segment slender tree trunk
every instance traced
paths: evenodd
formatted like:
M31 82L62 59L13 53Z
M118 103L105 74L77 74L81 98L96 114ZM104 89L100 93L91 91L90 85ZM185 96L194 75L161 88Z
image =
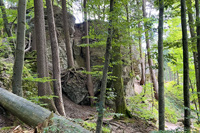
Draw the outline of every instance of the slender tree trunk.
M46 0L47 11L48 19L48 27L50 36L51 44L52 57L53 71L53 79L55 79L55 81L53 81L54 90L54 94L59 97L55 98L55 104L57 109L60 114L64 116L66 115L65 113L63 101L62 95L61 78L60 65L59 50L57 37L56 32L56 28L54 18L53 6L52 5L51 0Z
M35 28L36 36L37 60L37 66L38 78L41 78L48 77L47 61L46 52L46 44L45 27L44 15L43 6L43 0L34 0L34 4L35 18ZM41 83L43 82L38 82L38 96L51 95L51 90L49 82ZM53 100L51 100L45 99L47 100L43 100L48 104L48 106L51 110L56 111L55 104L54 106Z
M163 130L164 132L165 128L165 107L164 90L164 68L163 61L164 63L163 58L163 22L164 6L164 0L159 0L159 18L158 35L158 76L159 92L159 102L158 100L159 104L159 130Z
M13 72L12 89L13 93L17 95L22 97L23 96L22 81L22 74L24 62L24 58L25 38L25 32L26 16L26 0L19 0L18 5L18 12L17 33L17 41L15 53L15 59L13 68Z
M66 48L67 56L68 68L70 68L74 67L74 60L73 56L72 47L70 43L70 38L69 29L68 16L66 4L66 0L62 0L62 6L63 20L64 28L63 26L65 38Z
M91 98L90 99L91 105L93 105L94 101L94 91L92 79L91 74L87 74L87 85L88 91L89 93ZM85 29L84 29L85 31L86 40L85 38L86 45L87 43L89 46L88 30L88 26L87 13L87 7L86 9L87 0L84 0L84 17L85 21L84 25ZM90 63L90 49L88 45L86 48L86 68L87 72L91 72Z
M200 59L198 56L200 55L199 52L200 54L200 40L198 37L197 39L197 45L192 44L194 45L192 45L194 50L195 48L196 50L196 45L197 47L198 55L197 57L197 52L194 51L193 53L194 61L195 70L196 80L197 94L198 98L199 110L200 112L200 82L199 75L200 75L198 66L199 66L200 62L198 65L198 59L199 61ZM193 26L194 22L193 17L191 12L192 12L191 6L192 8L191 1L192 0L188 0L189 2L188 14L189 20L190 29L191 37L194 38L195 36L194 28ZM197 36L199 36L200 35L199 16L199 7L197 6L196 5L200 3L199 2L198 0L195 0L196 11L196 20L198 25L197 26ZM199 49L198 47L199 44ZM194 41L193 42L194 44Z
M150 56L151 56L150 49L150 44L148 31L147 31L145 32L146 44L146 45L148 60L149 67L151 78L153 85L154 91L154 95L155 99L159 100L158 99L158 83L154 72L152 67L153 65L153 63ZM143 17L145 18L147 17L146 12L146 0L143 0L142 11L143 9ZM147 30L147 28L146 24L143 25L145 25L145 29Z
M101 83L100 96L100 98L98 110L98 117L97 122L96 133L102 133L103 116L104 115L105 99L106 90L107 80L107 75L110 59L110 52L112 45L111 46L112 38L112 19L113 15L111 14L109 17L109 21L108 34L106 46L105 59L103 71L103 75ZM114 0L110 0L110 13L114 12L113 11L114 5Z
M113 62L117 62L113 65L113 74L112 74L115 78L115 80L113 82L113 87L115 91L116 95L115 100L116 109L115 112L117 113L124 114L126 116L131 117L126 105L125 95L124 84L123 86L122 70L123 72L122 67L121 51L120 38L119 31L118 27L114 26L113 27L113 37L115 41L115 45L112 46L113 51L112 58ZM115 16L113 17L113 21L115 21L115 23L119 23L118 20L118 15L116 11L115 10L115 5L117 5L117 2L114 2L114 8ZM133 73L133 69L132 60L133 60L132 55L132 47L133 46L129 45L129 50L130 48L129 54L130 52L131 68L131 69ZM128 3L126 7L127 16L127 20L129 23L128 5ZM128 32L129 36L130 36L130 31L129 34Z
M45 47L45 35L44 31L45 33L44 25L45 27L44 21L43 6L43 2L40 0L34 1L35 13L35 28L36 36L37 58L38 77L41 78L46 77L45 73L46 69L45 64L43 63L47 62L45 60L45 53L44 55ZM46 84L44 83L39 82L38 85L38 95L40 96L44 96L45 94Z
M130 42L129 46L129 50L130 60L131 61L130 65L131 69L131 73L134 73L133 62L133 54L132 45ZM128 5L128 1L127 1L125 6L126 12L127 21L128 25L127 23L128 27L127 26L128 30L128 34L130 38L131 35L130 34L130 27L129 22L130 24L129 15L129 10Z
M141 37L142 37L141 33L140 29L141 31L141 22L139 22L138 25L139 30L138 31L139 37L138 35L139 45L140 54L141 66L141 76L140 85L144 85L145 83L145 68L144 59L142 54L143 54L142 48L142 44ZM137 1L137 5L139 6L138 10L140 10L140 6L138 5L140 5L140 1L138 0ZM139 12L138 14L138 18L140 16Z
M12 35L11 29L10 29L7 17L6 9L5 11L6 8L4 4L3 0L0 0L0 6L2 13L2 14L4 25L5 30L8 36L9 37L13 36Z
M9 27L9 25L6 12L5 8L6 10L3 0L0 0L0 9L1 7L3 21L5 30L8 36L8 37L12 37L11 27ZM13 56L15 56L15 44L13 39L12 38L9 42L11 46L10 45L12 52Z
M186 4L185 0L181 0L181 19L182 31L182 35L183 51L183 71L184 69L183 78L184 78L183 83L184 100L184 107L185 105L184 114L184 126L185 130L191 131L190 130L190 102L189 85L189 68L188 51L188 47L187 36L187 32L186 15Z
M145 72L144 59L142 55L143 51L142 53L142 47L141 36L141 32L140 31L141 25L139 21L138 28L139 26L139 32L138 30L139 34L139 46L140 52L141 66L141 76L140 85L144 85L145 83Z
M103 15L102 20L105 21L105 16L106 4L105 5L106 1L107 0L103 0L103 10L102 8L103 12Z
M115 103L116 107L116 111L114 112L118 113L123 114L126 116L131 117L129 112L128 111L126 104L125 97L125 93L123 83L122 72L122 68L121 53L120 55L121 51L121 50L120 46L113 46L113 50L114 52L113 57L113 61L118 63L114 64L116 65L113 65L113 76L117 77L116 78L113 82L113 87L116 93ZM117 32L116 30L116 32L114 31L116 34ZM117 43L116 41L115 43Z
M195 108L197 112L196 112L198 120L198 122L200 118L199 115L197 104L196 99L194 99L193 102L195 106ZM195 93L194 88L192 84L191 79L189 77L190 88L192 89L192 93Z

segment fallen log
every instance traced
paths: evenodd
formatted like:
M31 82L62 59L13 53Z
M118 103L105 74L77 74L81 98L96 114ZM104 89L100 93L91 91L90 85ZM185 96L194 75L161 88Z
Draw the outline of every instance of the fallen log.
M45 122L45 120L47 120L52 113L48 110L27 100L12 93L2 88L0 88L0 105L3 107L12 114L17 117L25 123L31 126L33 126L35 127L40 124ZM64 129L69 130L75 132L79 132L88 133L90 132L79 125L70 121L63 117L55 114L53 114L53 121L52 121L54 125L58 124L58 123L62 125L62 130Z

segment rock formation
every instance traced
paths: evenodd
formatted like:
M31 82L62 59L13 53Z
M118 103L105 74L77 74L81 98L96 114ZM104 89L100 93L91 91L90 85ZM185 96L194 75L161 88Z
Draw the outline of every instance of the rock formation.
M80 70L83 71L85 66L85 48L80 45L85 43L83 38L84 34L83 23L75 24L75 17L71 14L68 15L69 27L71 39L71 45L72 45L76 69L66 71L67 69L67 60L65 43L64 38L63 29L62 12L59 7L54 6L54 14L57 31L58 40L59 44L61 67L62 73L63 71L62 78L63 92L74 102L78 104L84 104L89 102L88 96L89 96L86 85L86 74L81 73ZM97 65L99 66L102 65L103 67L103 59L105 51L105 47L104 43L99 43L105 41L103 40L107 38L105 33L103 32L107 31L105 28L107 24L106 22L102 22L97 20L92 20L94 21L89 21L90 28L95 35L91 40L90 38L90 43L97 42L90 47L91 63L92 68ZM133 51L134 51L133 55L134 59L133 63L134 65L134 74L130 75L131 70L130 65L124 65L123 69L123 73L124 85L126 92L127 96L134 96L134 83L135 75L140 75L139 64L139 54L137 50L136 46L133 46ZM49 62L49 69L52 70L50 42L47 23L46 22L47 45L48 56ZM93 82L95 87L95 93L97 93L100 85L100 77L96 76L98 77L93 78ZM130 56L127 54L128 48L124 48L124 57L123 61L126 62L126 59ZM101 38L96 37L101 34ZM97 69L102 71L102 68ZM44 18L47 19L47 17Z

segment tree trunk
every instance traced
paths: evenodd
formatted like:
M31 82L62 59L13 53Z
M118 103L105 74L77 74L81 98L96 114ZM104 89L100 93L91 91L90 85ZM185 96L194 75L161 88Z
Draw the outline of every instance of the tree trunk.
M91 74L87 74L87 85L88 91L90 95L91 98L90 99L91 105L95 104L94 103L94 91L92 79ZM86 9L87 0L84 0L84 21L85 19L84 27L86 39L85 40L86 44L90 45L89 44L88 30L88 26L87 13L87 7ZM87 72L91 72L90 63L90 49L88 45L86 48L86 68Z
M9 27L8 19L7 18L7 14L5 8L6 10L3 0L0 0L0 9L1 7L3 21L5 30L8 36L8 37L12 37L11 27ZM15 56L15 44L13 39L12 38L9 42L11 46L10 45L12 52L13 56Z
M145 32L146 43L147 55L149 67L151 78L153 84L154 94L155 99L158 100L158 83L154 72L152 67L153 65L153 63L150 56L151 56L150 50L150 46L149 37L148 31ZM143 0L142 11L143 9L143 17L145 18L147 17L146 12L146 0ZM145 23L144 25L146 30L148 29Z
M132 45L130 42L129 47L129 54L131 63L130 61L131 74L132 73L134 73L133 60L133 56ZM129 14L128 1L127 1L125 5L126 13L127 22L128 24L127 23L128 33L129 38L131 36L130 33L130 26L129 22L130 24L129 20L130 22L129 18Z
M113 52L112 57L112 61L116 63L113 64L113 72L112 74L115 78L115 80L113 80L113 87L115 91L116 95L115 100L116 109L115 112L118 113L123 114L128 117L131 117L126 105L125 95L124 84L123 86L122 70L123 72L122 67L121 50L121 45L119 39L120 41L120 33L118 27L113 25L113 34L114 44L116 45L112 45L112 50ZM132 53L132 47L133 46L129 45L129 51L131 63L131 72L133 72L133 67L132 60L133 62ZM115 16L113 16L113 22L118 23L118 16L119 16L117 12L115 12ZM128 2L125 7L126 9L127 17L127 21L129 24ZM119 3L115 2L114 3L114 11L117 4ZM129 26L128 28L128 34L130 37Z
M61 78L60 65L59 50L57 38L56 32L56 28L54 18L54 14L52 5L51 0L46 0L47 11L48 21L48 27L50 36L51 44L52 57L53 71L53 79L56 79L53 81L54 93L55 95L59 97L55 98L55 104L58 111L62 116L66 116L64 108L63 100L62 95Z
M139 28L138 32L139 36L138 34L139 46L140 53L141 67L141 76L140 85L144 85L145 83L145 66L144 61L142 48L142 44L141 39L142 35L140 29L141 31L141 22L139 22L138 25L138 30ZM139 6L138 9L139 11L140 9L140 5L141 5L139 0L137 0L137 5ZM140 13L138 12L137 16L138 14L138 17L140 17Z
M199 73L198 69L198 65L197 52L195 52L196 48L195 41L192 39L192 46L193 52L194 64L195 70L196 82L197 92L200 92L199 81L199 76L198 72ZM191 38L196 38L195 37L195 32L194 28L193 24L194 26L194 21L192 13L192 4L191 0L187 0L187 4L188 12L189 23ZM200 111L200 94L198 93L197 93L199 108L198 110Z
M35 28L36 36L37 60L37 66L38 78L41 78L48 77L47 61L46 52L46 44L45 27L44 15L43 6L43 1L41 0L34 0L35 19ZM48 82L42 83L44 82L38 82L38 96L51 95L51 90L50 85ZM53 100L50 100L46 99L45 101L48 105L50 109L56 111L55 104L54 106Z
M102 133L103 116L104 115L105 99L106 90L107 80L107 75L110 59L110 52L112 45L111 46L112 38L112 15L110 15L109 18L108 36L107 39L106 46L105 59L103 71L103 76L101 81L100 98L99 104L98 107L98 117L97 122L96 133ZM110 13L114 12L113 11L114 5L114 0L110 0Z
M23 96L22 81L22 74L24 62L24 58L25 38L25 32L26 16L26 0L19 0L18 7L18 14L17 31L17 41L15 53L15 59L13 68L13 72L12 89L13 93L17 95L22 97Z
M185 0L181 0L181 18L182 32L182 36L183 52L183 71L184 69L183 78L184 78L183 80L183 84L184 100L184 107L185 105L184 114L184 126L185 130L190 131L190 102L189 85L189 68L188 51L188 47L187 36L187 32L186 15L186 5Z
M164 63L163 58L163 22L164 6L164 0L159 0L159 18L158 35L158 76L159 92L159 101L158 99L159 105L159 130L160 130L164 131L165 129L165 107L164 90L164 68L163 61Z
M199 122L200 117L199 119L199 114L196 100L195 98L192 102L194 103L195 107L198 120ZM189 79L190 87L192 90L193 95L195 93L194 88L192 84L190 77Z
M68 64L68 68L70 68L74 67L74 60L73 56L72 47L70 43L70 38L69 29L68 16L66 4L66 0L62 0L62 6L63 20L64 28L63 26L65 38L66 47L67 57Z
M141 36L141 32L140 31L141 25L139 21L138 28L139 26L139 32L138 30L139 36L139 46L140 52L141 66L141 76L140 85L144 85L145 83L145 72L144 59L142 55L143 51L142 53L142 47Z
M52 113L48 110L25 99L7 91L7 90L0 88L0 104L3 107L15 116L27 124L34 127L37 126L45 121L51 114ZM68 120L64 117L59 116L55 114L54 115L55 121L53 121L53 125L57 125L60 130L64 130L69 132L74 132L76 128L77 133L78 132L88 133L90 132L79 125L72 122ZM60 124L58 123L63 123L62 126L63 127L59 127Z
M113 61L117 63L113 65L113 75L115 78L115 80L113 82L113 87L115 91L116 95L115 99L116 111L114 112L118 113L123 114L126 116L130 117L130 113L128 111L126 104L125 97L125 93L123 84L122 71L122 65L121 54L121 50L120 46L113 46L113 50L114 52L113 57ZM119 32L115 30L117 32L113 32L115 33ZM117 43L116 41L115 43Z

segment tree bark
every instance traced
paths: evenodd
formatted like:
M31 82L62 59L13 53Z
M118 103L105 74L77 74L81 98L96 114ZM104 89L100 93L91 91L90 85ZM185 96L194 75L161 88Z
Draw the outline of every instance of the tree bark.
M129 113L126 105L125 96L125 92L123 84L122 71L122 65L121 54L121 50L120 46L113 46L113 50L114 52L113 57L113 61L117 63L113 65L113 75L115 78L115 80L113 82L113 87L115 91L116 95L115 99L116 111L114 112L118 113L123 114L126 116L130 117L130 113ZM114 32L115 34L118 33L119 32L115 30ZM113 35L115 36L117 35ZM116 41L115 43L117 43Z
M50 36L51 44L52 57L53 71L53 79L56 79L53 81L54 93L55 95L59 97L55 98L55 104L58 111L62 116L66 116L64 108L63 100L62 95L61 78L60 64L59 51L58 42L56 32L56 28L54 18L53 6L52 5L51 0L46 0L47 11L48 21L48 27Z
M145 32L146 43L147 55L149 67L151 78L153 84L154 94L155 99L158 100L158 83L154 72L152 67L153 65L153 63L151 57L150 47L149 36L148 31ZM143 17L146 18L147 18L146 11L146 0L143 0L142 11L143 9ZM144 26L146 30L148 29L145 23Z
M48 68L47 64L46 49L46 44L45 27L44 15L43 6L43 0L34 0L34 4L35 18L35 31L36 36L37 60L37 68L38 78L41 78L48 77ZM41 83L43 82L38 82L38 96L51 95L51 90L49 82ZM48 99L44 100L48 105L51 110L56 111L56 109L53 100L49 100Z
M22 81L22 74L24 62L25 44L25 33L26 15L26 0L19 0L18 7L18 12L17 33L17 40L15 54L15 59L13 68L13 72L12 89L13 93L17 95L22 97L23 96Z
M199 82L200 84L199 77L199 72L198 65L199 67L198 63L197 52L193 51L194 63L195 68L196 82L197 92L199 93L197 93L199 108L198 110L200 111L200 93L199 95L200 91L200 86ZM190 33L192 38L195 38L195 33L193 25L194 24L194 20L191 11L192 13L192 4L191 0L188 0L188 15L189 19ZM196 14L197 12L196 16L199 17L199 12L199 7L197 7L198 9L195 11L197 11ZM198 36L199 36L200 32L199 29L200 31L200 28L198 28L200 26L197 26L197 30L198 30L197 32L199 33ZM193 45L193 50L195 50L198 44L196 45L193 44L192 47ZM195 1L195 3L200 3L197 1ZM198 22L199 18L197 21L198 24L199 20ZM195 43L193 40L192 43ZM199 40L198 43L200 42Z
M145 72L144 59L142 55L143 51L142 53L142 47L141 36L141 32L140 31L141 25L139 21L138 28L139 26L139 32L138 30L139 36L139 46L140 52L141 66L141 76L140 85L144 85L145 83Z
M164 0L159 0L159 17L158 34L158 77L159 91L158 89L159 93L158 92L159 96L159 101L158 99L159 105L159 130L160 130L164 131L165 129L165 107L164 90L164 68L163 61L164 63L163 58L163 22L164 6Z
M141 22L139 22L138 25L138 30L139 28L138 32L139 36L138 34L139 46L140 53L141 67L141 76L140 85L144 85L145 83L145 68L144 59L142 54L143 54L142 48L142 44L141 37L142 37L141 33L140 29L141 31ZM140 6L141 5L139 0L137 0L137 4L139 7L138 8L138 15L137 13L138 17L140 17L140 13L139 12L141 7Z
M94 91L92 79L91 74L87 74L87 85L88 91L90 95L91 98L90 99L91 105L95 104L94 103ZM86 9L87 0L84 0L84 5L83 3L84 7L84 21L85 19L84 27L86 39L85 40L86 44L90 45L89 44L88 30L88 26L87 13L87 7ZM87 72L91 72L90 61L90 49L88 45L86 48L86 68Z
M181 18L182 32L182 36L183 52L183 71L184 69L183 78L183 84L184 100L184 107L185 105L184 114L184 127L186 131L190 131L190 102L189 85L189 67L188 52L188 48L187 35L187 31L186 14L186 4L185 0L181 0Z
M129 26L130 21L129 16L129 11L128 2L127 0L125 5L126 15L127 21L128 25L127 23L128 33L129 38L131 36L130 33L130 24ZM130 62L131 60L130 65L131 69L131 73L134 73L133 60L133 54L132 45L130 42L129 46L129 50Z
M73 56L72 47L70 43L70 38L69 29L68 16L66 4L66 0L62 0L62 6L63 20L64 28L63 26L65 38L66 47L67 57L68 64L68 68L70 68L74 67L74 60Z
M103 117L104 113L105 101L105 97L107 81L107 75L110 59L110 52L112 45L111 46L112 38L112 19L113 15L112 14L114 6L114 0L110 0L110 11L111 15L109 16L109 20L108 35L106 44L105 61L103 71L103 76L101 82L100 96L100 100L98 104L99 104L98 107L98 117L97 122L96 133L101 133L102 131Z
M52 113L48 110L25 99L7 91L7 90L0 88L0 104L3 107L15 116L27 124L31 126L37 126L45 121L51 114ZM55 121L53 121L54 126L55 125L59 125L59 123L57 123L57 121L63 123L65 123L61 125L63 126L61 130L65 129L68 131L71 129L70 133L71 132L73 132L75 128L79 130L78 132L81 132L88 133L90 132L79 125L72 122L63 117L54 114Z

